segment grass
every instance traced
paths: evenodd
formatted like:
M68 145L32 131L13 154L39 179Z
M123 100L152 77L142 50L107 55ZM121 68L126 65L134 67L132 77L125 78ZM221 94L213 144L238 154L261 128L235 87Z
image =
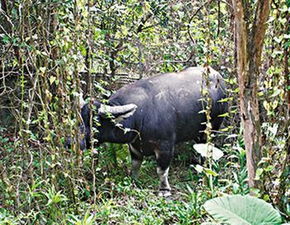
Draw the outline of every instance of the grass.
M145 160L142 165L138 181L134 182L131 178L127 176L126 172L123 168L129 168L129 160L124 161L107 176L103 184L99 186L98 203L90 206L90 212L97 224L199 224L204 216L204 212L201 206L209 197L208 193L205 191L204 187L200 186L202 177L193 173L193 169L181 161L174 160L170 173L170 182L173 188L173 196L169 198L161 198L156 196L156 192L159 184L156 172L156 164L154 159L150 157Z
M82 152L80 167L74 168L75 164L71 164L76 159L71 159L67 153L62 153L67 157L54 156L58 158L53 166L50 152L36 150L32 151L33 157L33 182L28 178L27 171L23 170L29 162L25 162L25 158L18 153L15 143L2 135L0 141L4 147L0 165L5 171L6 181L0 180L0 190L4 195L0 196L0 224L78 224L82 225L91 224L185 224L200 224L208 219L202 206L206 200L218 195L221 191L227 193L231 192L234 186L243 187L243 177L239 177L239 173L233 177L232 185L225 186L222 180L215 179L215 190L213 194L210 189L205 183L205 176L196 172L193 167L193 153L190 149L191 145L186 145L178 148L177 153L170 168L169 177L173 195L168 198L157 197L159 181L156 172L156 163L154 157L147 157L142 165L139 180L133 181L128 175L131 160L126 146L107 144L99 148L98 161L95 169L96 183L96 202L93 201L93 184L91 164L92 153L88 150ZM227 160L216 166L216 171L224 177L226 173L222 168ZM19 196L20 203L16 204L16 197ZM242 188L236 188L238 193ZM45 176L40 174L44 170ZM241 183L236 183L235 178ZM3 178L4 173L0 174Z
M89 210L94 219L96 224L199 224L204 214L203 209L200 207L207 198L206 193L198 189L196 184L191 180L186 179L186 181L178 180L183 177L187 179L188 168L184 167L179 169L181 173L174 173L176 163L172 168L172 173L170 173L170 180L174 188L172 197L166 199L155 196L155 191L158 190L158 180L155 171L155 163L151 160L147 160L142 167L140 177L136 185L123 171L107 179L107 183L100 188L99 197L99 202L95 205L91 205Z

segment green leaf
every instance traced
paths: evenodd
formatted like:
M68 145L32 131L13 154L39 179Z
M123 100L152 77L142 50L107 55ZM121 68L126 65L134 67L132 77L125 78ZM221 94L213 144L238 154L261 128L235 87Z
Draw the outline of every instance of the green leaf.
M5 35L3 35L2 38L3 43L5 44L9 44L10 43L10 39L9 36Z
M49 80L51 85L52 84L53 84L56 79L56 77L52 76L50 76Z
M215 223L209 222L205 222L200 225L220 225L220 223Z
M202 169L204 170L204 171L207 175L218 176L218 174L212 170L207 168Z
M256 171L256 175L255 179L258 180L259 180L261 175L263 174L264 170L262 168L258 168Z
M277 211L271 205L260 199L254 197L248 196L234 195L232 196L220 197L206 201L204 207L209 214L215 219L221 222L229 224L242 225L280 225L282 222L281 217Z
M274 166L272 165L267 166L264 170L267 172L269 172L273 170L274 168Z
M46 67L39 67L39 71L43 74L45 73L46 69Z

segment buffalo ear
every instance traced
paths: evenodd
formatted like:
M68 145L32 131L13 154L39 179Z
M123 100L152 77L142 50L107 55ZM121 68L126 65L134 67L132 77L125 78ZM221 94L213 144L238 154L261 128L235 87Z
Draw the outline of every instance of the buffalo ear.
M101 116L106 117L110 117L110 115L112 115L117 123L133 115L135 112L137 108L137 105L133 104L130 104L118 106L112 106L101 104L100 109L99 107L98 114Z

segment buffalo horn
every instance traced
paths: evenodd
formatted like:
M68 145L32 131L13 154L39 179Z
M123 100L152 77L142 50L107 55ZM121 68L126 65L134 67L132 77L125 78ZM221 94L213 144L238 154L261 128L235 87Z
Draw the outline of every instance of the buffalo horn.
M99 113L99 114L103 115L105 114L120 115L130 113L132 115L135 111L137 107L135 104L130 104L119 106L112 106L101 104L101 105L98 111Z

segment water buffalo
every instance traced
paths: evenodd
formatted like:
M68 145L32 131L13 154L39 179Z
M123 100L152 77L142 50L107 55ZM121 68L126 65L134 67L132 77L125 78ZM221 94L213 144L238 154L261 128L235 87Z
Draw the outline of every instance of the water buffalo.
M105 105L95 100L93 114L98 119L98 125L94 125L99 129L94 135L99 143L107 142L118 143L128 143L132 160L132 169L131 173L133 177L137 177L144 156L155 155L157 162L157 173L160 179L160 186L159 195L168 196L171 189L168 180L169 165L173 157L174 149L175 144L191 140L198 142L204 142L205 117L205 114L200 112L203 108L201 89L206 87L203 78L203 74L209 73L209 91L212 104L211 111L211 122L213 130L218 130L224 118L218 116L227 110L226 104L219 101L225 97L225 87L224 82L220 74L212 68L192 67L177 73L167 73L140 80L123 87L111 96ZM90 144L90 108L88 104L82 107L81 114L83 121L84 138L80 144L82 149L87 148Z

